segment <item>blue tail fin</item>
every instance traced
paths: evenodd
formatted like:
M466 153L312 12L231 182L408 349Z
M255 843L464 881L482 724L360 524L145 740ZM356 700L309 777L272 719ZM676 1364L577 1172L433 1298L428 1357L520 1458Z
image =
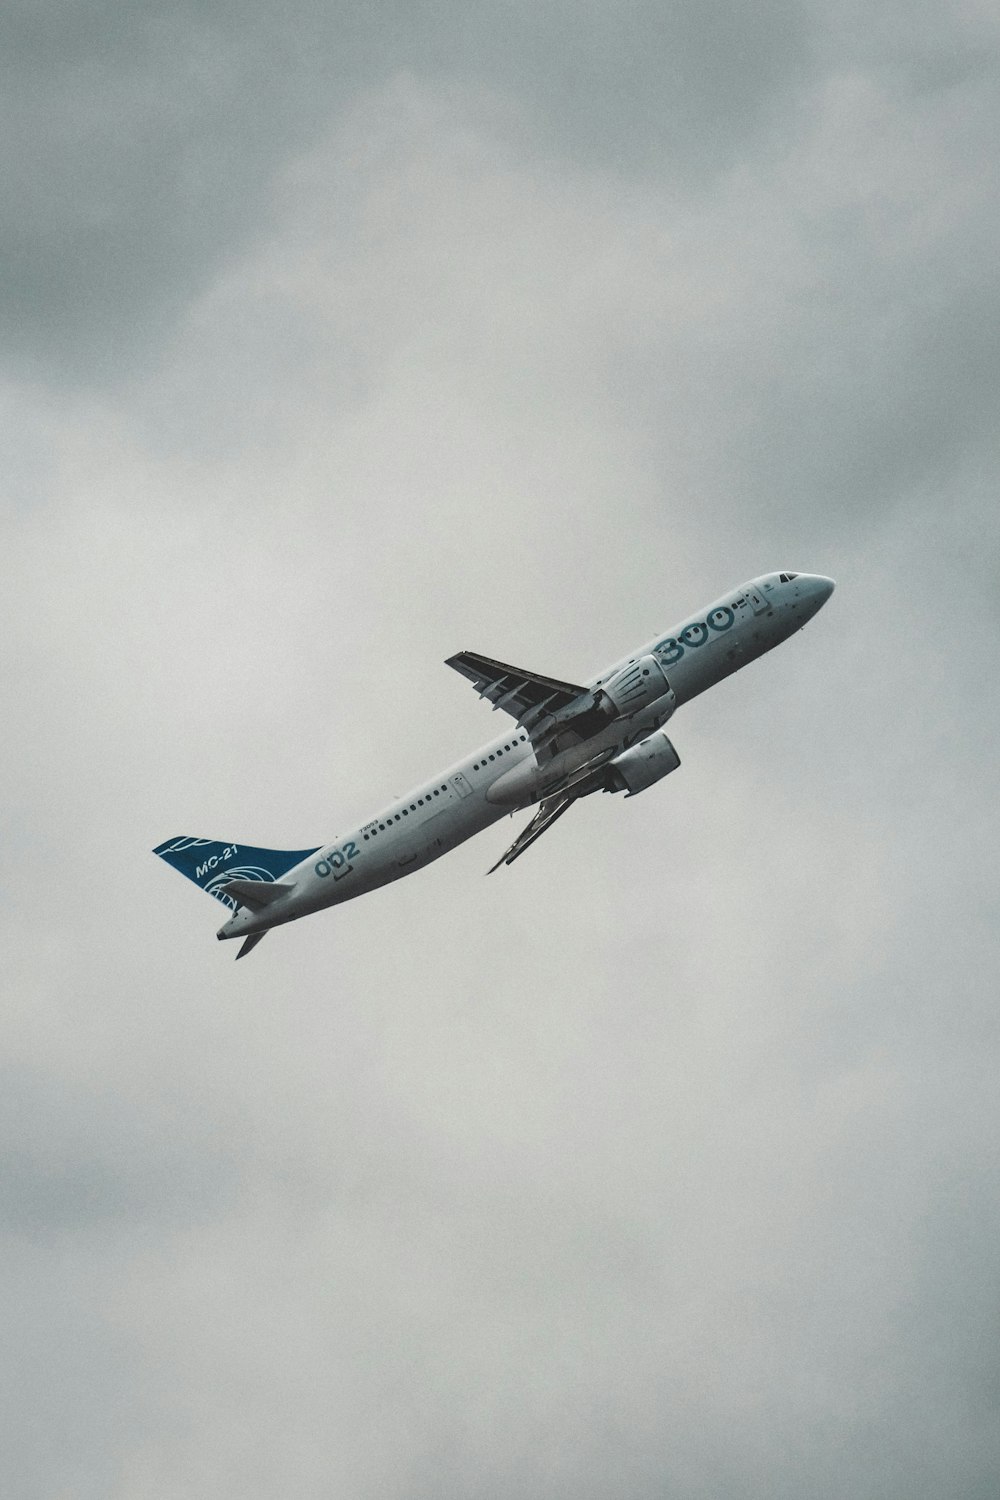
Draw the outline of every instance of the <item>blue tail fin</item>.
M153 852L214 897L235 910L238 904L234 897L226 893L222 888L230 880L273 882L321 847L292 851L279 851L186 836L176 836L155 848Z

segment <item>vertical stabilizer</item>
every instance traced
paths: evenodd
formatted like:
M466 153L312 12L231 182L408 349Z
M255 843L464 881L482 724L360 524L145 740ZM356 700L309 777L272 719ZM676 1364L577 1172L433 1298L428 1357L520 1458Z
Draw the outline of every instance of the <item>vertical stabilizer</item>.
M296 850L277 850L188 836L176 836L155 848L153 852L202 889L234 910L242 903L224 889L229 881L272 883L309 856L317 852L319 847Z

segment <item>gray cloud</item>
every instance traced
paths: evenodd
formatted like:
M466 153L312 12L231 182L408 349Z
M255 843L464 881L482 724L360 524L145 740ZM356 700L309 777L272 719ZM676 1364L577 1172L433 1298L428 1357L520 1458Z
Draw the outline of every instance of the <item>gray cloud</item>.
M404 70L486 88L519 100L528 132L562 157L691 177L726 162L759 129L779 87L789 85L804 67L804 26L799 10L784 0L749 14L731 3L671 10L637 1L611 15L596 7L511 5L507 8L392 5L373 12L298 3L285 10L184 6L25 7L8 16L4 71L6 178L0 244L6 269L2 307L6 363L17 371L110 384L158 345L188 298L207 283L228 253L259 235L272 171L358 94Z
M168 12L82 33L65 26L34 53L45 75L89 80L58 96L96 122L49 207L52 283L65 289L66 226L93 214L97 265L119 219L161 246L126 294L38 300L3 391L4 545L4 1065L0 1176L10 1437L2 1445L3 1488L17 1494L488 1495L984 1496L996 1492L996 953L995 457L994 107L983 67L989 24L911 8L826 20L761 11L752 37L672 11L660 54L649 9L613 35L596 15L577 49L556 39L556 11L518 11L483 62L478 14L441 7L398 22L383 50L358 22L338 75L320 87L322 20L270 32L300 58L257 102L261 150L244 128L263 30L234 56L224 13ZM322 838L496 726L440 659L466 645L570 677L596 668L738 579L775 565L831 571L839 591L803 636L677 716L682 772L641 800L592 799L509 873L482 878L510 830L497 828L411 881L276 935L239 966L214 944L215 910L146 852L173 831L284 844ZM191 169L152 204L154 155ZM677 77L683 96L651 125L657 80ZM91 339L104 320L117 378L105 381ZM698 58L714 129L696 141ZM659 163L656 128L675 131L676 157ZM149 133L116 134L126 101ZM234 160L211 155L225 114Z

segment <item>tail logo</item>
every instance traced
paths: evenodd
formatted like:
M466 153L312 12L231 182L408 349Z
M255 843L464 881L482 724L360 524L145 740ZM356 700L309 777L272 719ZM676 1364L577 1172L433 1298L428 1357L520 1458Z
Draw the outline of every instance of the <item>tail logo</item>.
M277 850L225 843L224 841L176 835L153 851L182 874L218 900L235 910L239 904L222 889L230 880L245 880L273 884L295 866L319 852L316 848L300 850ZM237 855L242 862L235 863Z

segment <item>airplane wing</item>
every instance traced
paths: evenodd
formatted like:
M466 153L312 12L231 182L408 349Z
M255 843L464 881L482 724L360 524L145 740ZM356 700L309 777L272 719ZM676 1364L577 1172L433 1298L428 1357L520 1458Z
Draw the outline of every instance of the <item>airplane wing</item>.
M495 709L502 709L512 715L520 726L531 732L560 711L580 699L591 697L590 689L548 677L467 651L463 651L447 659L446 663L473 683L480 696L490 701Z
M572 794L558 794L541 802L535 815L488 873L492 873L502 865L510 865L522 854L578 799Z

